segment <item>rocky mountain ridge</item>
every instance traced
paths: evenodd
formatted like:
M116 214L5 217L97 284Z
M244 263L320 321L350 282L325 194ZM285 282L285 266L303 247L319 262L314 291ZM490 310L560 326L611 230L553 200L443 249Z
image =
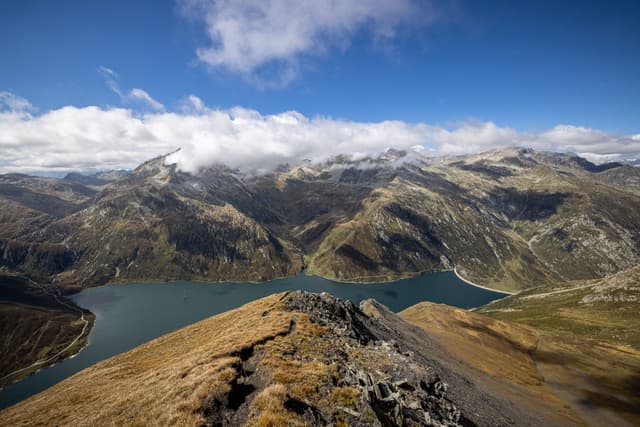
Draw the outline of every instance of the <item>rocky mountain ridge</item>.
M556 426L589 425L634 425L639 419L633 376L640 366L640 352L596 342L587 343L563 339L451 307L423 302L396 315L373 300L365 300L358 306L330 295L298 291L273 295L183 328L101 362L28 399L0 412L0 425L96 425L131 424L228 425L479 426L536 425Z
M618 164L597 166L576 156L514 148L466 156L432 158L396 150L357 161L342 155L320 164L304 163L261 175L244 174L215 165L194 175L181 172L160 156L98 189L67 180L1 176L0 203L3 208L0 218L1 269L59 283L70 289L120 281L177 279L259 281L297 273L304 269L334 280L368 282L392 280L429 271L457 268L464 277L486 286L511 291L553 282L604 277L640 263L640 169Z
M125 424L238 425L323 425L428 426L580 425L580 417L553 400L541 400L503 378L496 378L463 368L427 330L411 325L372 300L364 301L359 307L326 294L293 292L270 296L163 336L128 352L104 361L2 412L0 418L1 425L77 424L88 425Z

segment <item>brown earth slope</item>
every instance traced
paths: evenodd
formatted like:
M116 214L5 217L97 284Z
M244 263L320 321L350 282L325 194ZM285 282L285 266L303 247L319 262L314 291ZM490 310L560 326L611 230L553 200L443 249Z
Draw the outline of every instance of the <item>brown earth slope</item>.
M485 426L530 425L580 425L582 421L571 408L564 408L558 400L533 393L527 394L521 386L488 370L461 369L457 360L451 360L448 348L433 334L406 322L374 301L364 301L360 308L331 296L292 292L268 297L192 325L154 340L128 352L106 360L0 413L0 424L5 425L263 425L478 425ZM525 336L522 340L523 349L530 344Z
M448 306L429 303L420 303L399 313L401 317L422 328L445 349L451 361L458 364L459 371L473 377L475 372L481 372L491 376L516 400L527 398L553 406L555 411L574 418L579 424L596 426L607 425L638 425L640 418L639 382L640 378L640 351L626 346L615 345L598 341L560 337L515 324L498 321L485 316Z

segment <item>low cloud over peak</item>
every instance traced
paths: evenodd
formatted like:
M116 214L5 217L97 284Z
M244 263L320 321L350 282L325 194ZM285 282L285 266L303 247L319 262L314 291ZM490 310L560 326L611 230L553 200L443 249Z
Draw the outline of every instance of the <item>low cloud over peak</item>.
M132 168L144 160L182 148L170 158L182 170L192 172L215 163L221 163L244 170L266 171L284 163L297 163L306 159L320 161L339 154L364 155L379 153L390 147L401 149L424 148L423 154L440 155L472 153L500 147L523 146L543 150L575 152L597 162L640 158L640 136L622 136L580 126L560 125L541 133L529 133L487 122L464 122L448 128L422 123L409 123L401 121L360 122L322 117L308 117L295 111L266 115L252 109L236 108L226 110L210 109L195 94L186 98L181 112L151 112L140 115L127 108L76 107L68 106L36 115L24 111L34 109L28 101L8 92L0 92L0 172L60 172L72 170Z

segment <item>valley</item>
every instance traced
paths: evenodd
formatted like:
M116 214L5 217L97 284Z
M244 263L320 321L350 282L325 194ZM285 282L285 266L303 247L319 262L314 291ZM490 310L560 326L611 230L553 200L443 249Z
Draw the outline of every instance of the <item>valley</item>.
M456 157L426 157L417 153L390 149L380 155L356 159L341 155L320 163L287 164L269 173L253 174L214 164L196 174L185 173L159 156L130 171L92 176L72 174L63 179L0 174L0 273L9 278L1 289L6 332L5 384L74 354L86 344L95 315L79 308L86 289L122 284L132 290L166 281L203 281L229 295L244 293L241 299L168 326L150 329L115 352L98 353L101 343L47 372L49 380L37 375L12 386L18 403L2 412L11 425L18 424L25 411L49 414L62 423L91 423L118 419L118 404L129 418L144 424L147 411L170 423L277 423L285 417L295 423L400 423L416 418L436 419L443 424L505 425L532 415L531 425L633 425L638 421L636 375L639 369L637 309L640 254L640 170L621 164L596 165L572 155L512 148ZM444 301L421 291L421 278L436 274L477 285L454 299L452 284ZM130 387L132 394L97 411L92 397L80 401L77 393L100 377L89 393L108 393L111 387ZM399 312L399 317L375 301L361 302L360 309L324 294L296 294L297 290L326 291L358 302L372 296ZM207 298L189 299L187 285L169 299L174 307L181 298L186 308L206 304ZM226 337L213 330L232 323L244 326L244 337ZM272 321L263 319L252 329L247 322L264 306L277 314ZM144 397L118 373L122 368L152 392ZM203 369L180 387L169 389L177 371L183 372ZM178 349L155 344L167 340L172 347L184 341L186 360L178 360ZM260 297L267 298L205 320L200 319ZM406 307L425 300L458 305L474 312L426 303ZM471 303L471 290L485 296ZM376 336L359 342L360 332ZM170 332L198 320L202 321L177 332ZM319 376L300 380L315 369ZM319 279L332 284L313 288ZM32 397L28 396L53 384L52 388ZM213 355L203 367L198 359ZM139 301L155 301L142 293ZM294 287L277 288L290 280ZM200 340L206 335L214 347ZM374 328L363 332L361 323Z
M188 427L640 427L640 42L640 1L338 0L283 0L39 1L3 0L0 9L0 400L0 427Z
M132 349L139 345L190 324L249 302L272 294L301 289L317 293L325 292L357 303L367 298L373 298L394 311L399 311L422 300L434 301L464 308L478 307L505 295L470 286L458 280L451 272L435 273L391 283L380 283L368 285L341 283L331 281L315 276L301 275L260 283L233 283L177 282L117 284L91 288L70 296L72 302L92 313L97 319L91 329L90 343L72 359L61 361L54 366L27 377L30 372L26 370L19 371L25 378L0 390L0 409L9 406L41 391L107 358ZM19 359L6 359L14 364L16 370L23 369L23 361ZM7 322L9 327L21 325L26 329L30 323Z

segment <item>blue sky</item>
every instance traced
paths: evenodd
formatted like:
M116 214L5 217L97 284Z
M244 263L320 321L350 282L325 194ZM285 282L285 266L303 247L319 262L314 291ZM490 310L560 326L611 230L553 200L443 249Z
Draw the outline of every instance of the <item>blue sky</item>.
M309 118L319 116L359 123L398 120L408 125L425 123L450 129L464 123L485 123L537 135L564 124L622 137L640 134L640 1L460 1L368 0L369 9L355 9L352 2L337 2L325 16L326 2L307 2L316 6L294 8L289 0L254 2L267 19L252 29L252 13L231 0L135 1L4 1L0 8L0 50L4 61L0 69L0 90L31 102L30 119L65 106L129 109L134 115L155 110L128 91L139 89L165 107L160 112L182 111L188 95L196 95L206 106L219 111L238 106L269 116L293 110ZM293 21L300 25L285 40L279 26ZM116 94L100 66L114 71L112 82L119 88ZM239 27L239 32L228 31L230 21ZM212 37L209 32L226 28Z
M5 60L0 72L2 88L19 94L44 110L65 105L116 105L120 100L109 91L96 70L100 65L115 69L127 85L143 88L169 107L186 94L196 94L211 106L227 107L238 105L254 108L266 114L294 109L308 115L319 114L364 121L395 119L441 123L477 118L523 129L546 128L562 122L616 132L640 132L640 2L599 1L537 2L516 1L462 2L441 22L394 40L390 52L366 37L354 37L347 48L308 58L298 78L282 89L265 89L225 70L210 72L196 60L195 49L207 41L203 29L183 17L174 1L95 1L4 1L0 22L0 46Z

